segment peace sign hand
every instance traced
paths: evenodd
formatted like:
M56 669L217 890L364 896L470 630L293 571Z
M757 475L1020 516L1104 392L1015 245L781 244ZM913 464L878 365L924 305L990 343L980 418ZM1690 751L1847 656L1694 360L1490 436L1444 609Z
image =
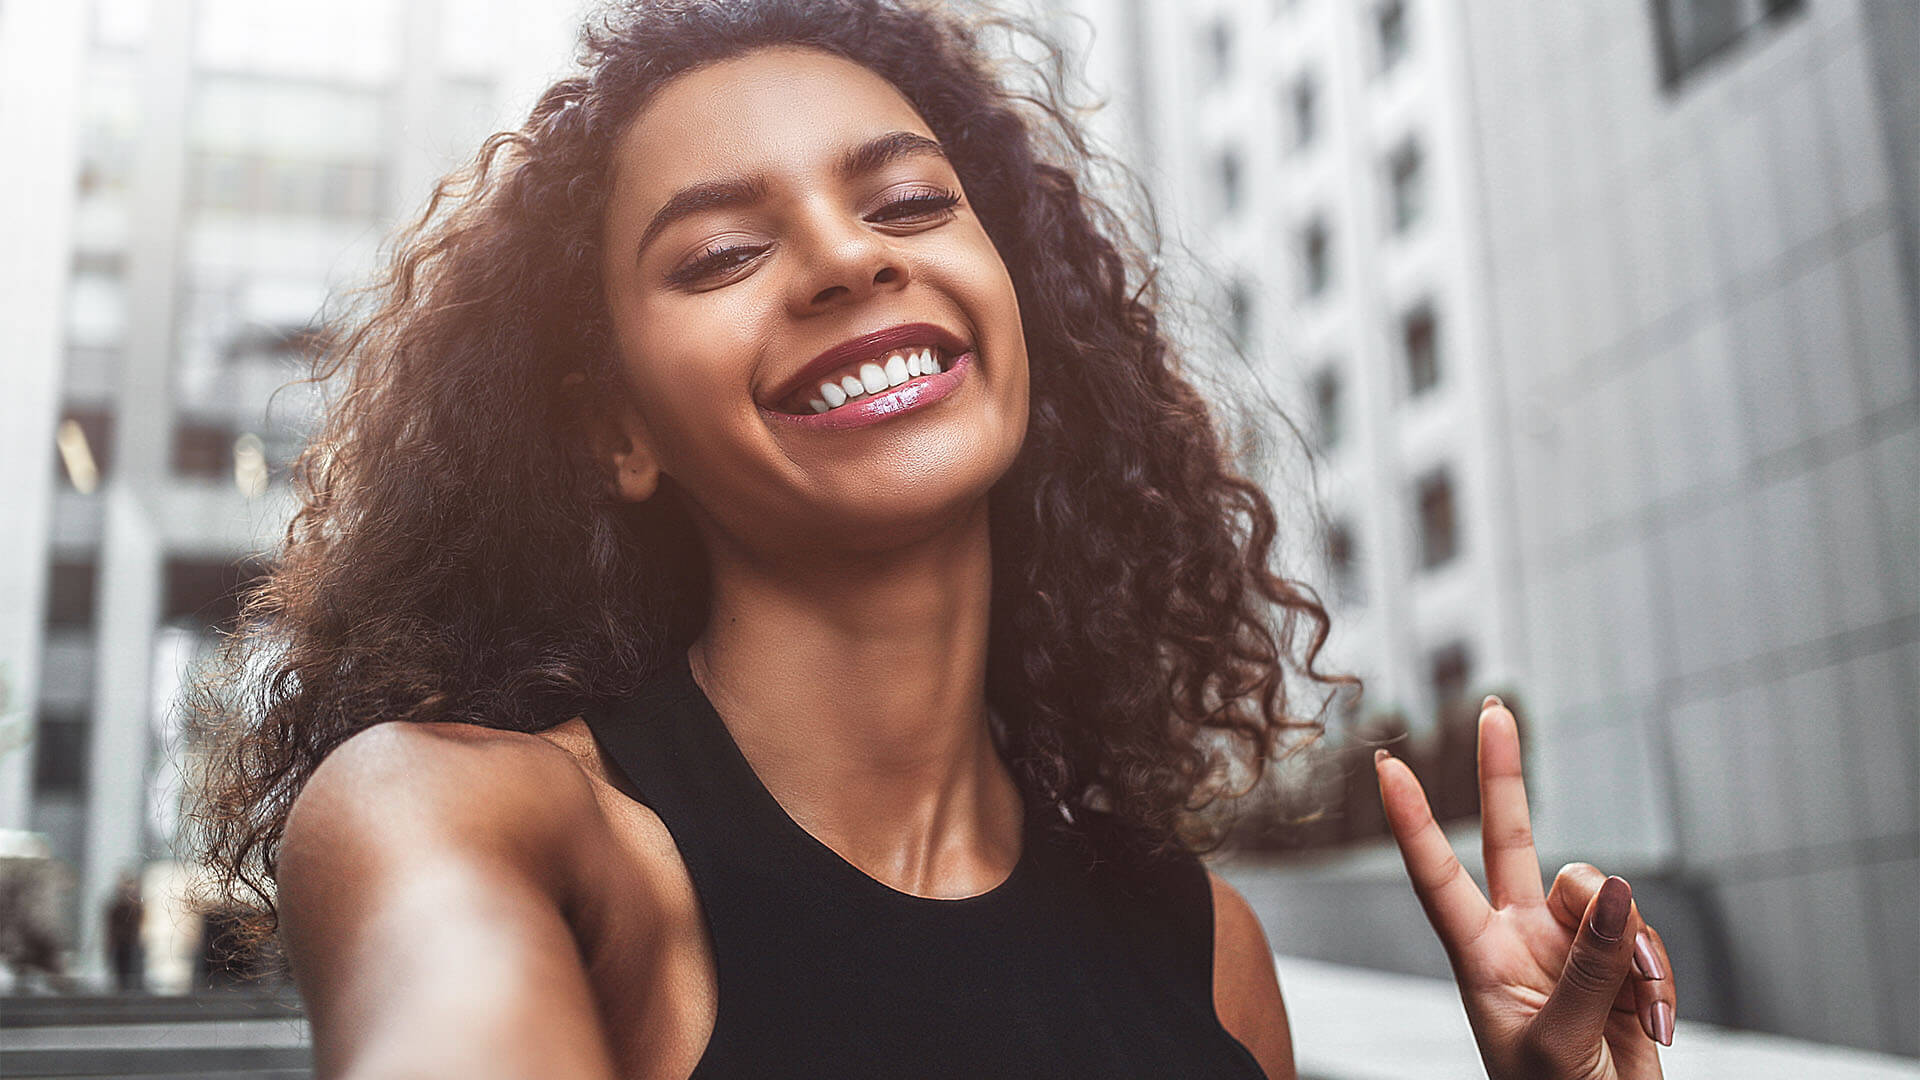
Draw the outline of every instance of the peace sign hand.
M1479 777L1484 855L1491 905L1462 866L1432 815L1420 784L1406 764L1379 750L1375 764L1386 814L1416 892L1450 959L1485 1066L1492 1080L1655 1080L1663 1076L1655 1043L1671 1044L1676 999L1670 965L1659 934L1641 920L1626 882L1580 862L1565 867L1544 895L1532 837L1515 720L1498 697L1489 696L1479 723Z

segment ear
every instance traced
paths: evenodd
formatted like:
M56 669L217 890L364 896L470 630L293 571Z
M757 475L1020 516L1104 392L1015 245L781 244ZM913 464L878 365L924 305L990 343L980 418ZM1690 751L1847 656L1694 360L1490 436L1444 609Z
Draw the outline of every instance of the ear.
M651 446L650 435L637 409L625 395L607 395L592 404L580 400L587 381L584 373L576 371L565 375L561 382L562 392L575 400L581 412L590 453L608 472L612 493L623 501L642 502L651 497L658 488L660 469Z

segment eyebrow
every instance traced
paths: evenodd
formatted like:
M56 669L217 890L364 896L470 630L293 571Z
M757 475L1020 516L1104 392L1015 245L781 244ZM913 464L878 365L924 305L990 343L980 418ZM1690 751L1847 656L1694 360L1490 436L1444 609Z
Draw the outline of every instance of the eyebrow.
M675 192L651 218L636 248L636 261L662 231L681 219L712 210L750 205L765 198L769 186L764 175L744 177L726 177L694 184ZM877 136L846 151L835 164L836 177L847 179L873 172L895 161L918 156L932 156L947 160L944 148L934 139L910 131L893 131Z

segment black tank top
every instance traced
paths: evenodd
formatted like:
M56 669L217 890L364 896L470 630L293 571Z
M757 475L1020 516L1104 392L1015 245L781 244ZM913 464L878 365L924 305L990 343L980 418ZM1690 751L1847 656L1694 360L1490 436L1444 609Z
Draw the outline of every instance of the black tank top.
M1212 902L1206 871L1194 856L1112 858L1112 821L1088 813L1069 831L1028 803L1021 858L1008 878L990 891L966 899L928 899L894 890L859 870L798 825L763 786L690 671L685 651L674 649L664 669L631 698L584 714L596 738L673 837L703 907L717 971L718 1016L694 1080L986 1078L1262 1080L1264 1074L1249 1052L1220 1025L1212 1003Z

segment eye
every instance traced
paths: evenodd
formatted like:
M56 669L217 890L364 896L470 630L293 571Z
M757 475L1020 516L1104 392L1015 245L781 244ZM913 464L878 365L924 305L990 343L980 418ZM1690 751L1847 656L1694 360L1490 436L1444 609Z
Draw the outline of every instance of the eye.
M683 285L694 283L709 276L738 268L767 249L765 245L745 245L723 246L714 245L707 248L687 263L670 274L668 280L670 284Z
M872 219L883 222L888 222L941 216L959 204L961 196L956 192L946 188L935 187L914 190L904 196L887 202L874 212Z

